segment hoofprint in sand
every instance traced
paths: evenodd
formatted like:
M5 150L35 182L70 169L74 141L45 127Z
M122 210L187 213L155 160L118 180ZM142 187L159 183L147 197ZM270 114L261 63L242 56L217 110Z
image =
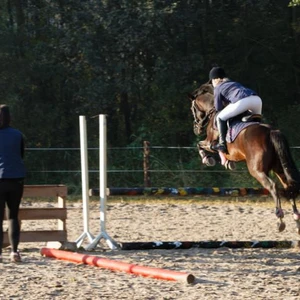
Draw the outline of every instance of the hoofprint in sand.
M142 277L120 272L115 272L97 267L44 257L40 255L40 249L47 245L43 243L20 243L23 262L18 264L9 262L9 248L3 250L3 262L0 266L1 275L0 288L0 299L153 299L285 299L300 299L299 279L300 269L300 254L298 248L248 249L250 248L232 249L227 248L209 249L196 248L165 250L110 250L103 239L96 249L87 254L138 265L192 273L196 278L194 284L189 284ZM286 230L282 233L277 232L273 203L265 199L261 202L216 200L205 201L200 198L189 201L175 198L169 201L151 199L142 201L108 200L106 231L117 242L190 241L254 241L259 240L294 241L299 239L293 219L289 203L284 203ZM83 232L82 202L78 201L67 201L68 214L67 227L69 241L75 241ZM90 232L96 236L100 231L99 201L92 201L89 206ZM22 230L56 229L57 224L56 220L51 221L23 221ZM23 201L23 206L55 206L54 202L35 203L30 201Z

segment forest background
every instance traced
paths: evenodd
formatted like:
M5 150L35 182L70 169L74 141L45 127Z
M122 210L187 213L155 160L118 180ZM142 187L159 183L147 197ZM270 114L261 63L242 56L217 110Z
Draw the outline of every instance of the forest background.
M210 68L216 64L224 67L230 78L256 90L263 100L263 115L266 122L282 130L289 140L297 166L300 166L300 151L292 146L300 146L300 6L284 0L229 0L186 0L182 1L160 0L35 0L1 0L0 13L0 101L9 105L13 116L13 125L25 134L27 151L25 161L28 171L27 184L63 183L69 185L72 193L80 186L79 115L87 116L89 159L92 186L99 179L98 166L99 127L97 118L90 117L100 114L107 114L108 164L108 182L110 186L143 186L143 140L160 147L151 149L150 169L162 169L166 172L152 172L151 179L154 186L256 186L255 182L248 176L244 165L240 165L235 176L219 165L213 169L201 165L196 146L200 138L193 134L193 120L187 94L207 81Z

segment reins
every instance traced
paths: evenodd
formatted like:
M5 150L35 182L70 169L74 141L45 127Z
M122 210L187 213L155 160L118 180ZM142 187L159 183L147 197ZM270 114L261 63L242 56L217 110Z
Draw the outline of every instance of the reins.
M207 113L205 112L206 113L205 117L201 120L200 121L197 117L197 111L201 111L198 106L195 102L197 100L193 100L192 103L192 110L191 108L194 118L194 124L195 124L202 129L203 128L205 128L207 126L212 115L215 111L215 109L214 107L210 109Z

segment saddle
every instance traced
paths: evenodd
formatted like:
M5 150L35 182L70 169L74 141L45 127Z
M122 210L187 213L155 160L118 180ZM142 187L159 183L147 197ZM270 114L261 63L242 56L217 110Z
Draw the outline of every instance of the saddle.
M226 137L226 141L229 143L232 143L243 129L251 125L257 124L261 123L262 119L262 115L258 114L253 114L249 111L247 111L233 118L228 120L227 125L228 125L228 129Z
M228 143L232 143L243 129L251 125L261 123L262 119L262 115L258 114L253 114L249 111L247 111L243 113L236 116L232 118L227 121L228 130L226 136L226 142Z
M252 114L251 112L247 111L246 113L242 114L243 115L245 114L245 116L242 116L241 119L242 122L261 122L262 118L262 115L260 114Z

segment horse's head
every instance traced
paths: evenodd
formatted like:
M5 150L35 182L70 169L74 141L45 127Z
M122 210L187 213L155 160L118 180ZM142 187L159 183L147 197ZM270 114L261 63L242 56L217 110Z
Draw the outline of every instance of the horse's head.
M193 93L189 95L189 99L191 100L191 108L194 118L194 132L196 135L200 135L203 131L203 129L208 123L212 114L215 110L214 107L213 88L211 84L203 84L196 90Z

